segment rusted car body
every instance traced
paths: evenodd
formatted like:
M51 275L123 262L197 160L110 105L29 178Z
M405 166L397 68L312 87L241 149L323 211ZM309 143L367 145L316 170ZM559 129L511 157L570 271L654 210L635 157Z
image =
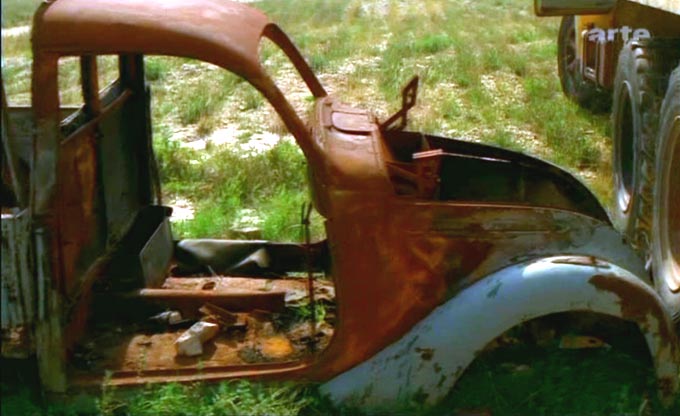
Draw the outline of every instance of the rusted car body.
M642 263L623 242L594 196L571 175L548 163L512 151L404 130L407 110L415 103L416 83L405 88L403 110L381 125L365 110L350 107L329 96L286 35L258 11L246 5L219 0L168 1L60 0L43 4L36 14L33 29L33 110L3 107L3 142L15 142L16 152L6 152L15 182L16 208L3 211L3 231L12 227L18 237L9 243L17 253L12 276L7 277L3 265L3 293L16 289L10 306L22 313L6 323L3 316L3 329L20 326L32 335L26 351L35 351L44 388L54 392L101 383L105 371L80 371L69 364L78 345L88 339L95 309L102 306L122 313L120 304L106 302L124 279L140 301L146 295L156 300L201 298L200 290L170 288L169 265L201 245L229 251L239 243L214 241L172 242L167 209L162 206L150 132L149 93L144 80L143 55L167 55L193 58L212 63L243 77L268 99L307 158L313 205L324 219L327 239L313 244L242 243L264 248L280 258L281 269L324 273L334 281L337 321L328 346L294 360L248 363L229 354L229 345L218 344L214 355L202 361L173 361L173 343L137 342L144 334L133 334L118 351L106 382L121 386L152 382L214 380L233 378L320 380L331 397L362 405L381 404L420 391L433 403L447 393L478 352L501 333L532 318L568 311L591 311L637 324L647 342L665 399L678 390L678 341L663 303L649 286ZM260 64L257 48L263 37L272 40L290 59L317 101L311 118L305 124ZM62 120L57 79L59 57L80 56L84 107ZM205 298L244 311L272 306L255 291L230 292L226 285L219 294ZM119 55L120 78L101 92L97 80L96 55ZM6 116L12 127L27 113L33 117L35 133L30 137L4 130ZM141 346L149 349L145 367L132 362ZM307 261L301 261L295 250L306 253ZM208 253L205 262L220 254Z

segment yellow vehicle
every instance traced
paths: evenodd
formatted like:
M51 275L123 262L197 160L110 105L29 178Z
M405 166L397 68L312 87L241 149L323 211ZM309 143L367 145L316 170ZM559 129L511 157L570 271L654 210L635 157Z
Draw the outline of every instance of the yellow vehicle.
M680 0L535 0L535 11L538 16L563 16L558 39L558 69L564 93L581 106L596 111L611 111L615 197L611 214L613 222L644 260L658 290L664 298L677 324L680 320L680 189L677 185L680 171Z

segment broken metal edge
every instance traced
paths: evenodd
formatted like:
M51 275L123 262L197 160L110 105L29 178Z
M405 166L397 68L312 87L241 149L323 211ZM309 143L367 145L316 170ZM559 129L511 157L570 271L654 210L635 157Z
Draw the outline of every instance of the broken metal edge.
M575 264L565 260L572 256L558 256L539 259L511 266L494 273L470 286L436 309L399 340L366 361L322 385L321 391L334 402L376 409L398 400L425 394L425 404L433 404L444 398L476 356L490 341L516 325L548 314L572 311L590 311L623 319L637 324L645 338L655 366L660 396L664 403L669 404L678 388L678 340L673 330L671 319L661 300L651 287L630 272L603 259L598 259L591 264Z

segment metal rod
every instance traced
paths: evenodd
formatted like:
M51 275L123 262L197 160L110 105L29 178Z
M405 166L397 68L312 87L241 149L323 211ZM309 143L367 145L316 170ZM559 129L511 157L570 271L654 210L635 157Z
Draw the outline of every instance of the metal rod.
M3 330L10 328L9 304L9 298L7 293L7 289L3 283L2 288L0 293L1 297L0 300L1 311L0 309L1 326Z
M26 317L26 323L32 322L35 317L35 275L30 266L30 262L32 250L31 245L30 223L28 220L28 214L25 209L15 217L18 219L17 228L15 234L17 246L21 248L17 256L18 260L18 267Z
M311 310L310 323L310 336L309 347L312 352L316 350L316 314L314 290L314 276L312 266L310 227L310 218L312 207L311 203L302 205L302 221L304 236L305 246L307 277L307 284L309 295L309 305Z
M45 249L43 242L44 232L39 228L35 233L36 253L35 251L36 272L38 283L38 306L37 304L38 314L37 319L41 320L45 319L46 311L45 312L46 294L46 286L48 277L46 274L44 261Z

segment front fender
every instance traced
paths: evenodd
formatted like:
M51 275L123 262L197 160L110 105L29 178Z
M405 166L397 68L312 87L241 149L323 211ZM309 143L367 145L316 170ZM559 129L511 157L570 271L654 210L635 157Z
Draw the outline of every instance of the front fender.
M415 326L403 337L368 360L324 384L322 389L332 400L369 408L386 405L417 393L426 395L426 403L434 404L445 396L478 353L492 340L504 332L522 322L553 313L572 311L590 311L620 318L637 323L645 338L655 365L662 399L670 400L678 387L678 340L673 331L672 322L658 295L646 284L631 273L611 263L591 257L562 256L545 258L511 266L496 272L468 287L440 306Z

